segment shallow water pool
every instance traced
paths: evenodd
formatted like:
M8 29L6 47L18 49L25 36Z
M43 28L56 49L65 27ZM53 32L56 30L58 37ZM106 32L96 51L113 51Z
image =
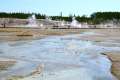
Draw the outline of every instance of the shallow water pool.
M0 78L2 79L6 79L6 77L17 76L25 76L29 74L33 70L40 64L42 64L44 65L44 69L42 73L43 74L39 74L33 78L33 76L35 75L24 78L23 80L68 80L66 79L73 80L114 80L114 75L113 77L110 70L111 68L111 62L105 55L101 55L100 53L112 51L119 51L120 49L120 47L110 47L98 46L94 44L96 43L89 41L84 41L80 40L79 36L74 35L70 36L58 36L48 37L43 39L30 41L25 42L27 41L8 42L0 43L0 57L9 58L11 58L17 60L17 62L14 66L7 70L2 72L0 72Z

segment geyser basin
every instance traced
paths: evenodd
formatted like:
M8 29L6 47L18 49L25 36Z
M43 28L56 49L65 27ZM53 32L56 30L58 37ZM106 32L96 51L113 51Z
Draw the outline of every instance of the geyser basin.
M75 35L71 35L71 36L61 36L48 37L44 39L38 40L29 41L27 42L23 41L13 42L9 42L1 43L0 46L0 51L2 52L0 55L0 57L11 58L15 59L19 62L17 64L8 70L7 70L4 72L0 72L1 79L15 75L13 76L23 76L29 74L29 72L39 65L40 64L44 64L44 69L42 73L41 74L33 75L26 77L23 80L67 80L67 79L72 80L114 80L114 78L111 73L110 68L111 70L111 62L105 55L101 55L100 53L110 51L115 51L120 50L120 47L111 47L97 46L94 44L93 43L95 42L86 41L82 41L79 37Z

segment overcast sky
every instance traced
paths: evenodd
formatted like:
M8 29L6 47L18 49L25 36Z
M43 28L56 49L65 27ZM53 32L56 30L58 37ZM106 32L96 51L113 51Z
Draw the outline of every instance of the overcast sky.
M94 12L101 11L120 11L120 0L1 0L0 3L0 12L30 12L43 13L49 15L59 15L61 11L63 14L64 15L74 14L79 15L89 15Z

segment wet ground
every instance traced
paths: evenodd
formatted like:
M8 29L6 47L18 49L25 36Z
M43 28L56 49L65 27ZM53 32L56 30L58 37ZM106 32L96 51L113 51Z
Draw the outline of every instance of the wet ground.
M37 40L22 41L4 42L0 43L0 57L4 58L13 59L17 61L18 62L11 67L6 70L1 71L0 74L0 80L13 79L17 78L21 80L68 80L66 79L73 80L115 80L115 78L111 73L111 66L112 64L108 57L104 55L101 55L101 53L115 51L120 51L120 45L114 42L113 41L111 45L111 42L98 42L92 41L82 40L82 37L88 35L95 35L93 34L100 35L102 34L95 34L97 33L91 32L85 32L81 34L71 35L61 36L57 36L47 37L43 39ZM39 65L43 66L40 68L40 74L32 74L38 67Z

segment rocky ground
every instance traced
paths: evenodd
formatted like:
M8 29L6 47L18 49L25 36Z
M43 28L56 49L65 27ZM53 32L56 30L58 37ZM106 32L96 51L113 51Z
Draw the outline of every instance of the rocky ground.
M118 79L119 80L120 80L120 52L114 52L112 53L105 53L110 59L112 62L113 63L112 68L112 72Z

